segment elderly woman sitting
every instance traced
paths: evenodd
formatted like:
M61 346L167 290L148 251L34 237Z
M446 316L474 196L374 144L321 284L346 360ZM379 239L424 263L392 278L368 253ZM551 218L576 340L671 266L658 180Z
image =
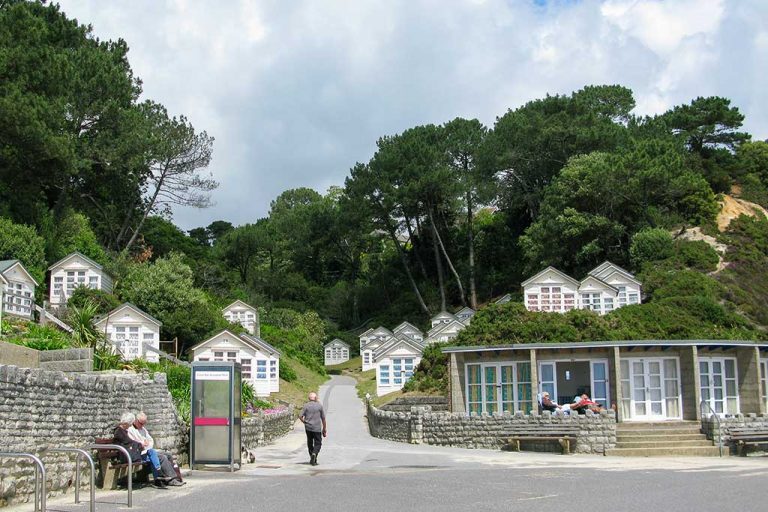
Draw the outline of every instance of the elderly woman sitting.
M125 448L131 456L132 462L150 462L151 469L153 474L155 485L159 487L165 487L168 480L175 477L175 474L170 478L162 474L161 462L156 451L152 448L148 449L141 443L131 439L128 430L135 421L135 415L129 412L125 412L121 416L119 424L114 433L115 442Z

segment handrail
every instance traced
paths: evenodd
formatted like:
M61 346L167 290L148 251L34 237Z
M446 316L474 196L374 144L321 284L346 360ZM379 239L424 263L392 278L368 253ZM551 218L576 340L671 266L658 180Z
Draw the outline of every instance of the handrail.
M710 417L714 417L717 424L719 456L722 457L723 455L723 448L721 426L720 416L716 413L707 400L701 400L700 405L700 412L704 404L711 413Z
M128 466L127 476L128 480L127 490L128 494L127 504L128 508L132 508L132 476L133 472L132 469L133 463L130 454L126 448L120 445L112 444L92 444L86 447L94 450L117 449L125 453Z
M76 453L76 466L75 489L75 505L80 503L79 493L80 489L80 457L84 456L90 465L90 512L95 512L95 467L94 462L90 454L84 449L65 447L58 447L56 448L50 448L44 451L47 452L53 452Z
M0 458L4 457L9 458L27 458L32 459L36 466L35 471L35 501L34 510L37 512L45 512L46 508L46 473L44 464L38 457L30 453L10 452L0 452ZM42 481L41 492L39 492L39 477L42 476ZM40 508L38 508L38 499L40 503Z

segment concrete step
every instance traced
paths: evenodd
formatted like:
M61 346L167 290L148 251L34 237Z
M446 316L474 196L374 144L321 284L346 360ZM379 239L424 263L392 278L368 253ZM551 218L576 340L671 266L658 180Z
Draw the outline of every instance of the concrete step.
M638 441L617 441L616 448L671 448L673 449L677 447L709 447L713 446L713 442L705 439L697 439L695 440L677 440L673 441L667 440L660 440L654 441L650 440Z
M605 455L610 456L645 457L670 456L710 456L715 457L719 455L719 449L715 446L708 446L704 447L685 447L663 448L616 448L606 450ZM723 454L726 455L728 451L724 450Z
M639 430L654 429L685 428L700 428L701 424L697 421L669 421L647 422L638 422L627 421L617 425L624 430L641 429Z
M632 435L662 435L685 434L696 434L701 432L700 427L697 426L693 427L677 427L640 429L638 428L626 429L621 426L617 426L617 433Z
M641 434L617 432L617 442L630 442L653 441L668 441L672 442L698 440L705 440L706 436L700 433L680 434Z

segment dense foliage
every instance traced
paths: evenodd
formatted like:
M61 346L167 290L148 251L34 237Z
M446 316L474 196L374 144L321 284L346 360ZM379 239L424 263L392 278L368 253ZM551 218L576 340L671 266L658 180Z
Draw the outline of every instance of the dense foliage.
M768 325L765 222L739 219L722 238L731 247L723 260L707 243L682 241L676 234L696 225L714 233L718 193L735 193L768 206L768 146L740 130L745 117L726 97L700 97L653 117L636 116L633 91L619 85L592 85L566 95L547 95L501 113L492 126L460 118L381 135L369 160L352 165L345 183L322 192L300 187L283 192L271 202L268 216L236 226L223 219L184 232L171 222L174 204L206 208L217 183L204 171L212 157L213 138L155 102L142 98L141 80L132 73L127 42L98 40L87 26L66 17L57 5L34 1L0 1L0 232L0 258L19 258L40 282L48 265L75 249L102 263L115 278L114 296L78 291L71 305L79 310L92 301L100 314L116 304L128 300L161 320L163 339L179 338L183 351L225 325L219 310L236 298L262 307L262 336L299 362L321 372L322 345L335 335L355 344L355 334L370 324L395 325L405 319L425 327L430 314L467 304L476 308L507 292L518 294L520 281L549 264L577 277L607 258L640 274L650 303L624 308L602 319L584 311L560 316L529 313L514 305L486 308L458 341L480 343L647 337L744 337ZM432 385L441 379L436 366L426 371ZM98 355L104 366L115 364L106 353ZM44 284L38 288L38 300L46 296Z

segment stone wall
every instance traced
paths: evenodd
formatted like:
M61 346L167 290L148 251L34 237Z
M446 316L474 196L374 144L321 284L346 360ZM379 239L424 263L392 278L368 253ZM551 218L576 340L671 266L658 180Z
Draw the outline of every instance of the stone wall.
M110 437L122 412L144 410L149 416L148 429L155 439L157 448L170 452L184 460L188 442L188 428L178 417L167 387L165 374L156 374L154 378L130 373L68 374L62 372L0 365L0 452L16 451L40 454L47 448L62 446L82 447L92 443L96 437ZM30 501L34 491L34 469L29 463L5 459L0 466L0 505ZM43 457L48 475L48 494L64 493L71 487L74 480L74 462L63 454L50 454Z
M400 397L388 403L381 406L381 410L392 411L410 412L412 406L430 406L433 411L449 411L449 405L447 397L437 396L407 396L405 397Z
M251 450L271 442L275 439L284 435L291 431L295 422L294 409L292 406L283 411L277 412L270 414L265 414L261 411L255 415L242 418L241 430L242 446L243 450Z
M60 371L69 373L93 371L93 351L89 348L76 348L45 351L41 351L5 342L0 341L0 365L12 365L24 368L41 368L53 371Z
M616 424L615 413L610 410L595 415L589 410L586 415L566 415L549 413L525 415L519 412L515 414L474 415L468 416L462 413L433 412L429 406L413 406L410 412L393 412L380 410L369 403L367 413L371 436L402 442L469 448L498 449L506 443L506 439L516 432L535 430L537 426L545 424L557 424L578 430L575 453L603 454L605 450L616 446ZM556 444L544 442L533 446L538 450L560 450Z
M719 434L722 440L723 446L733 454L736 454L736 446L730 440L730 428L746 428L764 431L768 432L768 414L739 414L718 419L720 428ZM718 437L718 422L710 417L702 418L702 432L706 434L708 439L713 440L717 445ZM751 451L758 449L766 450L766 445L759 445L756 447L751 445L748 449Z

